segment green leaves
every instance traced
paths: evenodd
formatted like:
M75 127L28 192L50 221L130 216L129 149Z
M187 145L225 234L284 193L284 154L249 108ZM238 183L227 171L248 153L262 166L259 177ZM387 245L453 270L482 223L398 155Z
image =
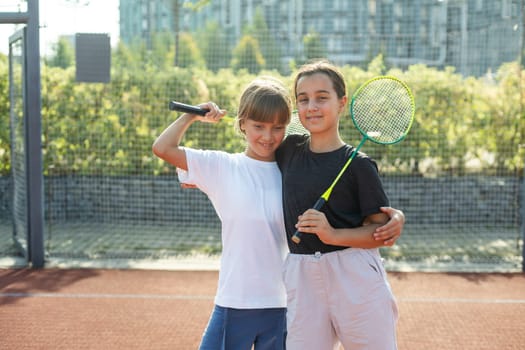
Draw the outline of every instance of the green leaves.
M42 65L42 137L45 173L58 175L79 174L131 175L172 173L176 170L155 158L151 151L152 142L179 114L168 110L167 105L171 99L193 104L212 100L227 110L230 116L235 116L239 96L244 87L259 74L271 74L289 86L293 80L294 71L284 77L275 71L258 71L245 62L245 70L218 69L215 73L201 66L184 68L169 66L144 65L140 60L144 57L120 45L116 50L111 82L107 84L88 84L75 82L73 67L65 68ZM368 142L361 150L377 160L383 173L435 176L442 174L460 175L475 172L502 175L523 172L525 152L525 97L520 88L525 85L525 75L517 62L504 64L496 73L479 78L462 76L450 68L440 70L422 65L412 65L405 71L393 69L383 72L403 80L410 88L416 98L416 116L411 131L399 145L383 146ZM245 148L244 139L236 133L231 123L223 122L216 125L192 125L182 142L191 147L239 152ZM10 170L10 137L8 89L7 85L8 67L6 57L0 56L0 110L4 116L0 121L0 175L8 175ZM386 68L378 56L366 70L353 66L345 66L341 68L347 80L349 97L364 82ZM361 138L348 116L340 120L341 134L346 142L356 145Z

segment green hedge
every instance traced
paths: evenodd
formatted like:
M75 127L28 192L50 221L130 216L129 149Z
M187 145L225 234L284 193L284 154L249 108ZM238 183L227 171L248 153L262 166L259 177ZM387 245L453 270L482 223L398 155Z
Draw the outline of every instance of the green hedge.
M74 68L49 67L44 62L42 69L42 100L44 171L46 175L83 174L128 175L173 173L173 169L151 155L151 145L154 139L177 115L167 109L168 101L173 100L195 103L212 100L223 106L234 115L238 97L244 86L256 76L243 70L237 71L226 69L214 72L201 68L157 68L150 64L128 68L121 66L112 68L111 82L107 84L76 83ZM416 98L416 121L409 135L400 146L379 146L369 142L364 148L378 160L383 171L428 175L444 173L461 174L474 171L488 173L519 173L523 172L525 123L524 98L521 91L525 75L517 63L504 64L494 75L480 78L463 77L451 68L440 70L417 64L404 71L393 69L386 71L380 57L371 63L367 70L348 66L341 67L347 79L349 96L365 80L379 74L391 74L405 81L413 91ZM243 147L242 140L227 123L209 128L191 128L185 138L185 144L195 147L222 149L239 152ZM8 66L5 56L0 56L0 109L3 116L0 120L0 176L8 175L10 170L8 86ZM348 117L341 121L341 129L348 143L356 143L360 138ZM259 74L271 74L283 80L289 87L294 75L285 76L267 71Z

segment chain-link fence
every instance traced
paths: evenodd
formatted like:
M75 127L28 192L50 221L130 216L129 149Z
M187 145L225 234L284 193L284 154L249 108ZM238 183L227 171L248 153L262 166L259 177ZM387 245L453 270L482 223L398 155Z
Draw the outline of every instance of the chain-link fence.
M201 8L191 8L191 2L180 1L177 13L168 1L130 1L120 2L121 40L111 48L111 78L109 83L84 83L75 81L74 43L65 38L42 60L42 106L44 174L45 249L48 260L126 261L172 259L190 256L215 256L221 253L220 223L208 199L198 190L181 188L173 168L152 156L151 142L177 115L166 108L170 99L194 104L212 99L235 115L238 96L245 84L259 74L272 74L290 85L296 67L309 58L324 56L340 65L346 77L350 96L363 81L378 74L392 74L406 82L416 97L416 122L406 140L395 146L379 146L368 142L362 149L377 160L392 205L405 211L407 220L402 237L393 248L385 248L382 252L390 269L493 271L521 271L523 244L523 176L525 119L523 87L523 6L519 1L407 1L319 2L299 10L296 1L237 1L238 8L228 14L222 1L213 1ZM5 162L0 179L0 257L18 254L12 243L14 211L19 203L13 200L13 187L17 175L11 159L12 136L2 130L0 156ZM244 144L228 122L217 125L193 125L183 140L187 146L241 152ZM347 143L356 144L360 138L348 117L340 125ZM131 32L129 23L136 17L141 18L142 31ZM180 15L178 36L173 31L175 13ZM7 65L0 64L1 73L7 81ZM88 11L78 1L74 11Z

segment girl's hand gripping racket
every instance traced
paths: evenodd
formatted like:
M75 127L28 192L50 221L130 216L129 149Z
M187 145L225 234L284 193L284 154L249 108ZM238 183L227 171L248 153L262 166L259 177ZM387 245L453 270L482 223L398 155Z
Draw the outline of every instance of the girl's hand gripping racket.
M354 124L363 137L330 186L315 203L313 209L320 210L329 199L333 189L364 143L369 139L375 143L385 145L398 143L405 138L412 125L415 112L415 104L413 95L405 83L392 76L380 76L369 80L359 87L352 97L350 109L352 120ZM291 240L299 244L303 233L297 230Z
M174 101L170 101L169 104L169 110L173 111L177 111L185 113L194 114L202 116L204 116L209 110L196 106L186 104Z

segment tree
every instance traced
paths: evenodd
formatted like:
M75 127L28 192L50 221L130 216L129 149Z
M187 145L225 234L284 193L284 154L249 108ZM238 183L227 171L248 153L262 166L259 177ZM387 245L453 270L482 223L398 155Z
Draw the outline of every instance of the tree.
M372 73L375 75L383 75L386 70L386 66L384 61L383 54L379 54L369 62L368 67L368 72Z
M494 158L498 172L509 170L516 172L523 168L524 163L525 151L525 122L523 109L523 91L522 86L525 81L523 77L525 72L521 70L521 65L517 62L504 63L498 70L496 75L497 89L495 94L486 97L491 101L491 109L490 113L492 128L483 130L486 134L485 142L491 138L493 147L490 151L495 155Z
M53 53L52 53L51 57L47 63L49 66L54 67L67 68L73 65L75 60L74 55L74 50L72 44L65 38L61 37L56 44L54 44L52 49Z
M130 49L124 42L120 41L117 46L112 55L112 63L113 67L115 67L120 70L130 69L136 61L133 50Z
M174 55L177 53L173 50L174 44L174 39L171 33L164 31L165 32L153 33L151 40L151 61L158 69L172 67L174 60Z
M219 26L217 22L213 21L207 23L204 29L198 33L199 40L196 42L200 43L202 55L206 63L207 68L215 72L222 68L227 68L231 61L231 49L225 33Z
M275 69L280 71L282 70L280 58L281 54L280 50L274 39L271 35L267 25L265 17L261 7L258 6L255 12L252 25L245 27L244 34L253 36L260 44L261 51L266 63L265 66L266 69Z
M178 66L183 68L194 67L204 67L204 62L200 50L194 40L191 34L185 32L180 34L179 50L176 54L178 58Z
M179 13L180 15L179 8L179 0L173 0L171 1L172 9L173 25L173 29L175 34L175 38L174 39L175 44L174 53L175 51L174 64L175 66L179 66L179 32L180 28Z
M320 34L312 30L307 34L303 37L304 53L307 60L326 57L326 50L323 44L321 39Z
M249 73L256 74L265 67L265 61L260 49L258 41L254 37L249 35L244 35L241 39L238 45L234 48L233 53L233 57L231 65L234 70L246 69Z
M184 44L180 42L182 39L180 31L180 19L181 7L184 7L194 11L198 11L202 8L210 3L210 0L199 0L195 3L188 2L183 0L170 0L172 16L173 21L174 43L174 66L181 66L180 61L180 56L178 55L182 53L179 46Z
M0 115L4 116L0 120L0 176L4 176L9 173L10 167L10 124L9 111L8 72L8 60L6 55L0 53Z

